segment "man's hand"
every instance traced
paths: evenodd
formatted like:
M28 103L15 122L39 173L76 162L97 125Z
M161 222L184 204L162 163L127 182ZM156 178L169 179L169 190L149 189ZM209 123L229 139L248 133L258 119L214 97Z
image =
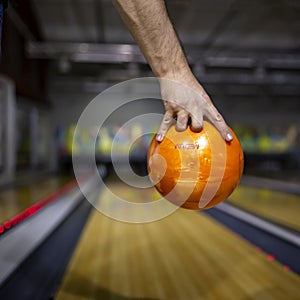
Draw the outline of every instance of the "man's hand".
M162 141L168 130L174 123L174 118L176 121L176 129L179 131L184 131L188 124L189 120L191 120L191 129L195 131L199 131L202 129L203 121L203 117L210 121L219 131L223 138L230 142L233 138L223 118L216 108L203 88L197 81L192 74L190 76L191 80L187 81L186 80L182 81L172 80L164 78L160 78L161 94L166 111L162 122L156 136L157 141Z
M168 129L172 124L173 118L177 118L177 130L183 130L186 128L189 118L191 118L192 124L192 129L199 130L202 128L203 117L205 117L219 130L223 138L228 141L233 140L230 132L223 118L214 106L211 100L202 87L195 78L190 69L176 33L170 20L163 0L139 1L141 0L112 0L125 23L135 39L156 76L160 79L162 97L166 110L164 118L157 135L157 140L161 141L164 137ZM171 83L174 79L177 84Z

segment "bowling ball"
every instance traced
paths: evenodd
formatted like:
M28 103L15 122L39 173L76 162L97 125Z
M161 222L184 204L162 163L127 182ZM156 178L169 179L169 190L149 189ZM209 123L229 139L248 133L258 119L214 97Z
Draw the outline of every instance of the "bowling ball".
M149 147L147 160L149 176L155 187L162 196L169 201L178 206L189 209L200 210L210 208L218 204L226 199L231 194L238 184L242 174L244 165L244 158L242 149L239 141L234 132L230 128L233 139L231 142L226 142L221 136L215 127L208 122L204 121L203 128L200 132L194 132L188 127L184 132L178 132L173 125L168 131L163 141L159 143L154 137Z

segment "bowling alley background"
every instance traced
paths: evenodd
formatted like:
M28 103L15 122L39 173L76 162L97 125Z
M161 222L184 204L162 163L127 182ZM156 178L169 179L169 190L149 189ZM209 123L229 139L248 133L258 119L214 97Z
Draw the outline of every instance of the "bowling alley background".
M130 164L135 173L143 176L147 174L147 153L152 139L159 126L159 122L151 128L152 134L146 133L146 124L138 121L129 129L123 125L137 116L153 113L164 114L164 109L160 100L145 98L124 104L119 96L130 97L134 93L152 89L146 81L134 91L125 87L114 99L113 95L101 104L106 109L117 102L119 108L107 117L102 127L80 128L74 140L74 133L79 117L88 105L98 94L115 85L126 80L154 76L136 44L109 0L86 1L22 0L11 0L4 16L0 70L0 258L2 245L1 239L7 238L24 223L53 205L55 199L76 189L71 154L84 158L86 154L95 151L95 160L101 176L122 195L137 201L136 197L153 199L149 192L146 196L119 186L110 157L112 143L121 163L129 157ZM253 232L242 233L243 227L232 222L219 211L213 209L200 214L218 221L259 249L268 261L278 261L281 270L291 272L299 282L300 264L291 248L299 252L300 159L300 2L291 0L271 1L229 0L191 1L167 0L166 4L172 21L181 41L192 71L211 97L213 102L237 136L243 149L245 162L243 176L240 184L226 203L232 208L242 210L237 213L243 218L245 213L260 219L257 224L266 221L294 236L288 241L290 248L279 246L275 255L272 251L275 242L267 242L264 237L255 239ZM76 232L60 269L55 275L55 287L59 286L89 216L90 211L82 215L81 229ZM0 296L2 287L9 291L9 278L15 278L12 272L0 282ZM142 290L133 297L159 297L143 294ZM278 272L278 282L285 276ZM178 299L175 293L170 299ZM65 299L63 292L59 299ZM66 278L65 287L69 284Z
M66 161L71 153L72 132L81 113L91 99L106 88L123 80L153 75L130 35L124 27L110 3L99 1L100 18L91 13L92 6L81 3L73 6L63 5L66 18L56 13L51 1L43 1L39 4L29 1L11 1L10 9L6 12L3 33L3 54L1 68L6 94L1 102L1 169L8 173L0 178L2 182L14 180L19 170L60 170L60 159ZM216 12L213 4L185 4L181 1L169 1L168 6L172 20L181 39L192 69L230 125L239 136L246 156L246 172L258 172L264 175L288 178L299 165L299 69L297 4L292 1L285 1L275 4L241 1L224 3ZM122 122L115 115L102 130L105 134L98 140L96 150L100 154L107 154L103 145L113 139L115 129L122 127ZM163 108L157 103L147 101L135 106L136 115L153 111L163 113ZM82 132L81 141L75 141L76 151L83 152L88 145L91 132ZM194 16L201 5L205 7L206 14L199 19ZM132 117L129 107L121 112L123 119ZM182 7L186 10L185 14L190 21L181 19L180 11ZM137 145L136 153L143 155L145 146ZM124 132L124 139L129 141L131 133ZM137 124L138 130L143 132L143 124ZM79 20L73 19L77 12Z

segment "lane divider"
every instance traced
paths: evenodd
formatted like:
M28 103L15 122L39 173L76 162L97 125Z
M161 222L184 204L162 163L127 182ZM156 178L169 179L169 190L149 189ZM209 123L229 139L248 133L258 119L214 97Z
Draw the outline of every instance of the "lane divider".
M74 179L57 190L39 201L31 206L27 208L23 211L14 216L0 224L0 237L7 231L14 227L28 218L35 214L39 211L44 207L61 197L63 195L69 192L77 187L77 183L76 179Z
M300 234L279 226L261 218L239 208L229 204L225 203L221 203L216 207L216 209L234 217L242 221L262 230L268 233L292 244L300 248Z

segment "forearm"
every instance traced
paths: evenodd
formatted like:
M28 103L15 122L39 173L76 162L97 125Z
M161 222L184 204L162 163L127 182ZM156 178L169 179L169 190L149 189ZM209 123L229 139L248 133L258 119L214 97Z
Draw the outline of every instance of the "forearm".
M223 118L214 106L206 92L193 75L190 69L177 36L169 18L166 9L165 4L163 0L112 0L119 12L127 27L131 32L152 69L155 75L160 78L172 79L170 80L160 80L162 98L164 101L166 112L156 137L157 141L162 141L168 129L172 124L173 117L177 117L177 130L184 130L188 123L190 117L193 129L198 130L202 128L203 116L207 117L216 127L227 141L232 141L232 136ZM182 84L186 85L187 89L183 88Z
M174 79L181 79L177 76L189 76L191 72L173 27L167 14L165 4L163 0L153 0L149 1L135 0L112 0L126 25L137 42L140 48L156 76L159 77Z

